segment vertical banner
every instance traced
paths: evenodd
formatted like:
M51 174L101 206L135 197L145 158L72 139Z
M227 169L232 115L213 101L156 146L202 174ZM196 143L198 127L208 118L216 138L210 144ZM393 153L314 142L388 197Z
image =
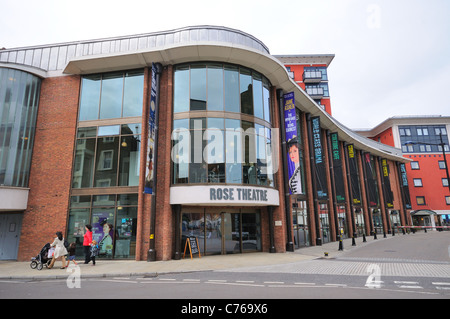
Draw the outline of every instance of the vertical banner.
M341 203L345 202L345 188L343 176L342 160L340 151L339 146L338 133L336 132L330 134L331 142L331 154L333 162L334 179L335 183L336 201L337 203Z
M389 173L389 168L388 163L386 159L382 159L381 161L382 165L383 177L382 175L384 182L384 186L385 202L388 208L392 208L394 207L393 202L393 193L391 187Z
M154 156L156 143L155 139L156 133L156 102L157 96L156 67L154 63L152 63L151 80L151 90L149 108L148 134L147 147L146 172L145 185L144 189L144 193L153 194L154 177L154 173L153 169L155 160Z
M326 178L326 171L323 152L320 123L320 117L311 117L312 127L312 133L313 147L315 168L316 172L317 190L318 200L327 199L328 197Z
M412 209L410 197L408 182L407 178L406 167L404 163L400 163L399 166L400 174L401 190L404 196L404 204L406 209Z
M360 191L359 180L357 162L356 154L354 148L353 144L349 144L348 146L347 144L348 160L349 164L350 182L352 193L353 200L353 204L358 205L362 204L361 203L361 193Z
M285 130L285 135L287 146L287 162L290 194L304 194L301 176L300 159L300 153L298 145L298 137L296 115L295 105L294 92L284 94L283 99Z
M372 158L370 154L371 153L364 153L364 163L365 167L366 179L368 193L368 197L369 207L377 207L379 202L378 192L376 178L376 173L375 168L372 162Z

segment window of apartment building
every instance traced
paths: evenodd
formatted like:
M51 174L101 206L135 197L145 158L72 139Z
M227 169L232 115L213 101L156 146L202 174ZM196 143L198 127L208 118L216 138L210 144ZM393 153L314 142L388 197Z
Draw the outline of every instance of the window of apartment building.
M417 135L422 136L422 135L426 136L429 135L428 132L428 128L426 127L418 127L416 128L417 134Z
M417 195L416 200L417 205L426 205L425 197L423 196L418 196Z
M431 152L432 150L431 145L419 145L419 148L420 152Z
M442 178L442 184L444 187L448 187L449 186L448 179L446 178Z
M415 188L416 187L421 187L423 186L422 181L422 179L420 178L414 178L413 180Z
M445 161L438 161L439 169L445 169L446 168Z
M435 134L438 135L442 134L443 135L447 135L447 132L445 127L435 127L434 130L435 130Z
M313 73L314 72L321 72L321 80L324 81L328 81L327 74L327 68L325 67L305 67L304 70L305 73L309 72Z
M414 161L410 163L412 171L413 170L418 170L420 169L419 164L419 162L418 161Z
M447 205L450 205L450 196L445 196L445 200Z
M400 137L401 136L411 136L411 129L409 128L399 128Z

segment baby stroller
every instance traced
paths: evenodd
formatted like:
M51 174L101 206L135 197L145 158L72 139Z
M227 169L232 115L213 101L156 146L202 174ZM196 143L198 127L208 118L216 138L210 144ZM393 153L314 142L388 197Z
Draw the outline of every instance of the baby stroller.
M42 270L42 269L44 265L47 267L50 265L52 257L48 258L48 253L50 249L50 243L46 243L37 256L31 258L31 260L30 267L33 269Z

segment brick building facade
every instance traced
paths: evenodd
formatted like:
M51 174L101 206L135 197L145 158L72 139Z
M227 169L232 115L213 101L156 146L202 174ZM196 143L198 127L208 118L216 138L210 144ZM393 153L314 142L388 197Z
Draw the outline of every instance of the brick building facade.
M406 188L401 183L401 166L408 162L399 149L381 144L356 134L331 117L331 111L320 106L291 78L282 61L272 55L261 41L246 33L224 27L201 26L148 34L5 50L0 51L0 107L0 170L0 213L10 234L4 242L12 243L13 249L1 247L2 259L26 260L35 255L45 243L52 240L56 231L62 231L67 239L77 243L77 254L82 255L82 242L85 223L93 226L94 236L101 244L101 258L115 259L162 260L183 258L188 239L196 240L202 255L255 252L281 252L337 240L339 234L348 237L380 231L390 232L396 225L409 225L405 203ZM24 101L11 103L10 96L29 96L30 85L19 79L28 74L41 86L34 91L36 116L26 124L27 130L15 129L22 126L9 115L18 110L31 110ZM24 140L32 153L29 164L23 167L22 184L14 183L14 164L20 156L10 158L12 145L19 149Z

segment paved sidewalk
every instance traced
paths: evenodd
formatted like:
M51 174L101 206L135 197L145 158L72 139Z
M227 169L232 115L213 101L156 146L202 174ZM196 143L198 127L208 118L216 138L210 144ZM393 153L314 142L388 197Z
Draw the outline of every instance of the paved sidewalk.
M356 246L352 246L352 239L347 239L343 240L343 250L339 252L339 242L326 243L321 246L314 246L298 249L294 252L280 253L266 253L262 252L254 253L225 255L203 256L199 259L197 255L193 259L187 258L179 260L157 261L153 262L126 260L98 260L96 265L79 263L81 275L81 277L109 277L132 276L136 275L145 276L156 276L163 273L170 273L223 270L236 268L262 266L287 264L301 261L317 259L321 257L326 258L335 258L345 253L354 249L362 248L374 241L373 236L367 236L365 244L362 237L354 239ZM72 272L60 268L61 262L57 261L52 269L48 269L44 266L43 270L31 269L30 262L0 261L0 279L26 279L30 280L43 279L51 279L66 278ZM382 235L378 235L378 241L393 238L391 234L384 239ZM327 251L328 256L324 257Z

